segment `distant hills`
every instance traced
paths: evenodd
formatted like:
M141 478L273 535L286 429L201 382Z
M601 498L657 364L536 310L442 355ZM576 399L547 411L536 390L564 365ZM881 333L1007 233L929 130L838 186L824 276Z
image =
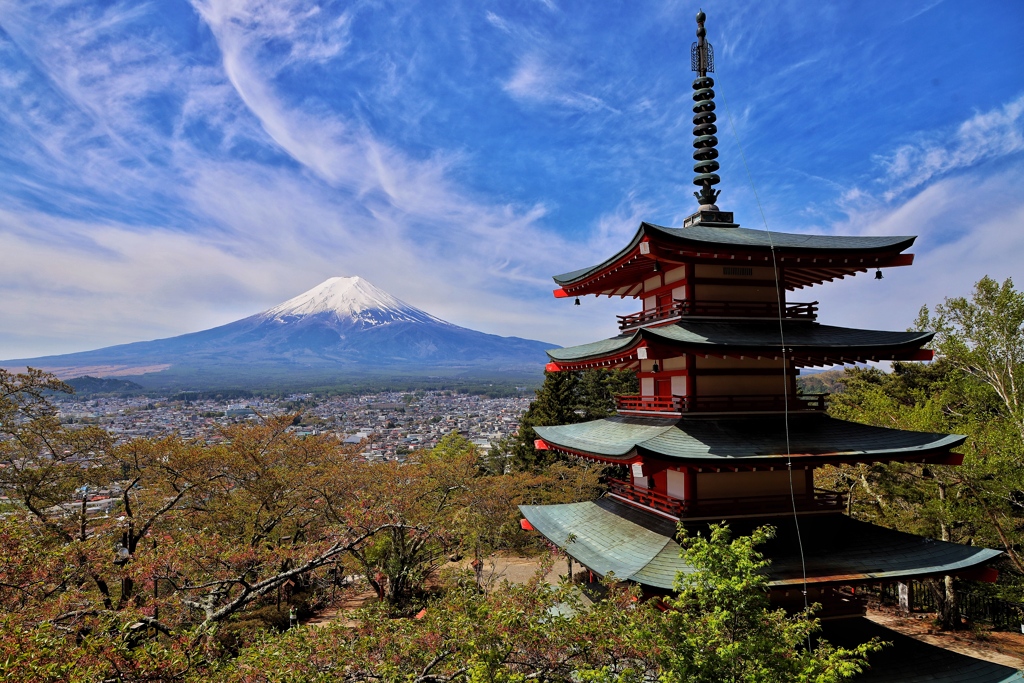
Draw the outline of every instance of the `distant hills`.
M800 391L810 394L819 393L842 393L845 389L844 381L845 373L845 368L839 368L809 373L810 374L801 374L797 379L797 384Z
M341 382L358 382L381 377L422 378L530 378L539 382L550 344L532 340L491 335L455 325L405 303L359 277L333 277L302 294L262 312L216 328L165 339L120 345L79 353L0 361L0 366L10 369L37 367L67 378L91 375L91 379L116 377L127 378L147 389L185 389L325 386Z
M87 375L64 380L66 384L72 387L76 394L82 395L99 394L118 394L133 393L143 390L142 385L131 381L113 378L100 378Z

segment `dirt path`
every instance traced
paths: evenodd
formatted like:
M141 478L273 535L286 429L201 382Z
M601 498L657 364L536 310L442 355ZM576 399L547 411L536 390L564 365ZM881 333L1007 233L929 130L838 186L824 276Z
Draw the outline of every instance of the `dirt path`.
M1024 634L1005 632L984 632L980 635L970 631L950 632L940 631L934 628L930 616L921 615L923 618L901 616L887 611L869 610L866 617L871 621L904 635L929 644L972 657L1018 669L1024 668Z
M335 606L320 612L302 624L315 627L322 627L340 620L344 622L346 626L356 626L355 622L344 616L363 607L376 599L376 593L371 590L347 595Z
M541 558L497 555L485 558L481 578L484 585L498 585L503 581L520 584L528 582L541 568ZM302 623L310 626L321 627L341 620L354 627L355 622L348 620L346 615L371 603L376 599L376 593L370 589L347 596L336 605L324 610ZM558 584L560 572L564 574L566 567L564 561L557 562L544 578L548 583ZM470 560L464 560L457 563L449 563L445 568L470 568Z
M496 555L485 558L481 576L481 580L484 585L499 584L504 581L517 584L528 583L541 568L541 558ZM564 561L557 561L544 578L549 584L558 584L560 574L566 573L566 566ZM458 562L458 566L469 567L469 561Z

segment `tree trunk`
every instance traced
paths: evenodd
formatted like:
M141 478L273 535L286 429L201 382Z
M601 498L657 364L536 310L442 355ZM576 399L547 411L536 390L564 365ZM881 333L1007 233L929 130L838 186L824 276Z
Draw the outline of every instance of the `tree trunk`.
M931 590L937 606L936 618L941 629L948 630L960 630L964 627L960 616L959 601L954 584L954 577L946 574L941 582L935 579L930 579L926 582Z
M929 581L935 595L938 608L937 616L940 627L945 630L960 630L963 626L959 609L959 602L954 583L954 577L950 575L944 575L941 586L937 581ZM943 517L940 523L941 540L945 542L951 542L951 536L945 518L946 484L942 481L937 482L939 498Z

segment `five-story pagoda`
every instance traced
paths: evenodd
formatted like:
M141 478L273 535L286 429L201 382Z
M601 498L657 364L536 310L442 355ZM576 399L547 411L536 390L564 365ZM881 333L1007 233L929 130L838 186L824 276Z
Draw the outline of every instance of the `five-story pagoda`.
M537 447L623 467L626 478L610 481L608 493L596 501L566 505L522 506L528 524L593 572L636 582L652 593L671 590L676 571L685 571L675 539L678 521L690 529L725 519L741 535L760 523L774 523L779 534L763 551L770 560L774 601L802 606L805 597L824 605L823 617L863 612L861 605L836 588L949 574L992 578L982 564L998 555L997 551L936 541L854 520L844 514L844 495L815 488L814 471L825 464L904 462L959 465L963 457L952 452L966 437L871 427L828 417L823 395L799 394L795 380L801 368L872 361L929 360L931 332L892 332L821 325L816 321L817 301L790 302L788 293L860 273L911 265L913 237L855 237L796 234L741 228L730 213L718 209L718 169L712 50L706 39L702 11L692 51L695 179L699 209L675 229L644 223L624 248L601 264L556 276L555 297L615 296L639 299L642 311L618 318L619 334L609 339L549 352L549 372L609 367L634 370L639 377L640 395L618 397L617 415L585 423L537 428Z

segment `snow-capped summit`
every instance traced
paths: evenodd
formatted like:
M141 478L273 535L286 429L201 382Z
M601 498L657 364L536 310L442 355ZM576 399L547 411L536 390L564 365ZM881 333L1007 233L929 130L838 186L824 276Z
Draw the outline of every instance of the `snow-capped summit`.
M333 317L342 322L353 322L362 323L370 326L395 322L420 322L447 325L450 324L402 301L375 286L359 276L349 277L333 277L305 292L259 314L260 319L287 322L306 316L318 316Z

